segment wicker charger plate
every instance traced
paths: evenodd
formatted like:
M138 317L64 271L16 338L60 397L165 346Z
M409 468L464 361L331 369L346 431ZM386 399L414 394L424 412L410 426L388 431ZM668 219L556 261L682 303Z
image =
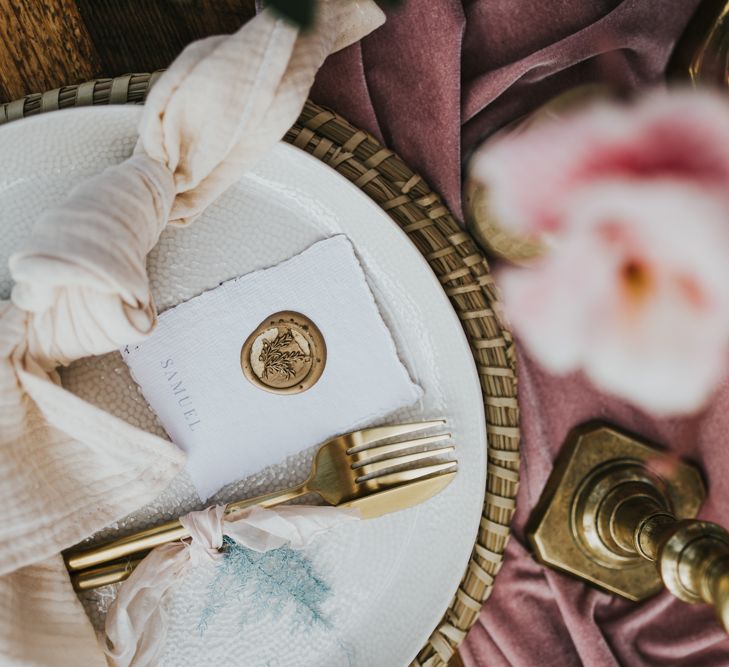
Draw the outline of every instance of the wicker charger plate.
M474 356L482 387L489 441L487 486L480 528L467 569L445 615L412 665L422 667L433 667L447 663L475 621L483 603L488 598L501 565L510 530L519 478L519 435L514 352L510 334L499 317L499 300L486 260L469 234L461 228L437 195L391 151L385 148L366 132L356 129L332 111L308 102L296 124L288 131L285 140L324 162L344 176L376 202L409 236L439 279L461 321ZM29 96L0 106L0 124L46 111L76 106L143 102L148 90L160 73L127 75L111 79L102 79Z

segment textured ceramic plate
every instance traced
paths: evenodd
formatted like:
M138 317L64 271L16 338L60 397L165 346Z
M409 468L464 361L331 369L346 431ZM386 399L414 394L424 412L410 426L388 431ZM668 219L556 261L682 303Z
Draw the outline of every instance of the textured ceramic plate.
M336 172L296 148L281 143L256 169L228 191L191 227L166 230L147 261L153 293L161 311L234 277L275 264L334 234L346 234L353 242L383 316L392 333L399 354L414 380L424 389L424 397L416 407L393 415L392 422L446 416L455 441L460 470L454 481L442 494L415 508L375 520L349 524L322 537L304 553L284 549L260 556L240 551L220 565L198 568L182 583L170 606L170 629L161 665L172 667L216 665L275 667L403 666L412 660L443 615L460 581L475 540L485 489L486 439L481 392L472 357L460 323L434 275L419 252L379 207ZM7 257L27 234L41 210L60 201L74 184L131 154L140 107L122 106L66 110L17 122L0 129L0 297L7 298L12 285L7 270ZM71 391L142 428L164 436L164 432L139 393L118 353L79 361L63 372L63 382ZM98 535L98 540L144 527L202 506L184 473L156 501ZM308 473L312 449L223 489L212 501L225 502L301 481ZM82 601L98 628L115 590L110 587L87 594Z

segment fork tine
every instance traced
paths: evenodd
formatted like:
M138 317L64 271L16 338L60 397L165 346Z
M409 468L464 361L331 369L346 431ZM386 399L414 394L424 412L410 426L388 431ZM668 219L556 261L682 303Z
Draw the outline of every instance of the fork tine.
M406 424L390 425L368 428L352 434L354 437L355 446L348 451L351 453L383 439L407 434L418 431L442 425L446 423L445 419L433 420Z
M353 453L356 460L355 467L362 465L382 455L399 452L419 446L437 443L447 440L452 436L448 433L435 435L383 445L367 448Z
M356 472L361 474L358 480L367 475L399 465L432 458L450 452L454 451L454 446L450 446L427 450L405 455L393 457L372 463L366 464L356 468Z
M368 482L376 482L381 487L391 486L419 479L427 476L451 471L455 472L457 468L457 461L448 461L442 463L385 474L377 477L371 478Z

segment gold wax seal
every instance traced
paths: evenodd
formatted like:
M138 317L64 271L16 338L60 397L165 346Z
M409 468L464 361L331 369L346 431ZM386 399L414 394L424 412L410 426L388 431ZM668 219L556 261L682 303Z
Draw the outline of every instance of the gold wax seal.
M286 394L300 393L312 387L322 375L326 361L326 347L324 339L318 327L307 317L299 313L291 311L282 311L269 316L249 335L241 349L241 367L246 378L260 388L273 393Z

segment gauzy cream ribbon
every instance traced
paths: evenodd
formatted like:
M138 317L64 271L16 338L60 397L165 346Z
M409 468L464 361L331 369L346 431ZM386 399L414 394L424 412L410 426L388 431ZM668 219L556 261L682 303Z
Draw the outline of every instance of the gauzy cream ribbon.
M144 667L154 664L164 644L167 629L166 602L188 568L204 560L215 560L225 557L221 550L224 534L240 545L259 552L265 552L288 544L293 548L304 548L318 535L341 523L357 519L357 513L328 507L285 506L274 509L255 508L226 518L225 507L219 505L183 516L180 520L191 536L189 541L173 543L156 548L143 560L121 586L106 618L107 656L110 667Z
M24 246L9 259L14 285L11 302L0 301L0 497L4 502L0 524L0 656L3 665L104 665L105 660L57 553L152 500L184 465L184 456L168 442L135 428L62 390L55 368L84 356L108 352L143 338L155 326L155 313L145 268L146 257L167 222L189 222L281 138L300 112L317 70L328 54L357 40L381 24L385 17L371 0L319 0L316 26L304 33L266 9L232 36L211 38L189 45L150 91L139 129L140 139L133 157L74 188L62 204L43 213Z

